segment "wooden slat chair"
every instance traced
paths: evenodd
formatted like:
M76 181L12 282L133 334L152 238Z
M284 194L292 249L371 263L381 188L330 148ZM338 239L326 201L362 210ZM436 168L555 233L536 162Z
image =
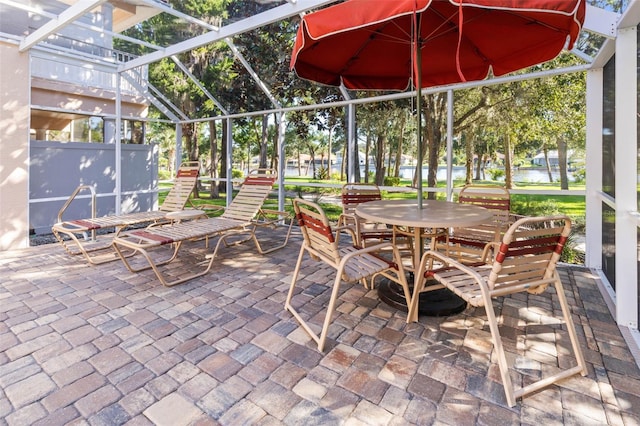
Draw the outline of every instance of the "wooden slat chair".
M500 241L503 234L510 225L510 192L506 188L499 186L493 186L467 185L461 189L458 198L458 202L476 205L489 209L493 212L493 220L485 224L462 228L453 228L445 235L437 238L435 248L463 263L476 263L482 258L484 248L487 243Z
M358 205L364 202L382 200L381 193L378 185L369 183L347 183L342 186L341 192L342 212L338 219L337 227L350 227L355 231L357 244L364 247L370 244L374 244L386 240L391 240L393 237L393 230L385 225L368 221L360 217L356 213L356 209Z
M485 308L508 405L514 406L517 399L575 374L587 375L586 367L562 284L556 269L556 266L570 231L571 223L569 218L565 216L523 218L512 224L504 235L501 243L488 243L485 253L488 257L494 249L493 261L486 263L479 263L475 265L465 265L436 251L428 251L423 255L420 266L420 275L413 293L407 321L418 321L419 293L441 286L447 288L462 298L470 305ZM500 329L491 299L521 292L540 294L550 285L554 286L576 360L578 365L563 370L516 390L512 383L500 333ZM432 262L443 265L440 269L426 270ZM439 285L425 286L430 278L438 281Z
M112 237L131 226L147 223L155 223L167 221L168 213L182 211L190 201L190 196L197 184L199 173L200 163L195 161L181 163L174 180L173 185L159 209L154 211L95 217L95 196L93 188L82 185L78 187L59 211L57 221L52 227L52 233L70 255L83 255L90 264L99 264L119 259L112 250ZM93 217L85 219L73 220L63 220L62 217L64 212L81 189L90 189L93 195ZM115 233L109 236L103 244L97 243L96 230L113 228ZM206 212L202 211L203 217Z
M123 232L113 240L114 249L130 272L137 272L152 269L163 286L173 286L203 275L209 272L221 245L229 246L227 239L239 235L249 235L230 244L239 244L249 240L253 241L259 253L266 254L283 247L287 244L291 231L293 219L289 213L270 210L266 213L261 207L271 191L278 175L270 170L259 169L251 172L246 178L240 190L223 212L221 216L198 220L149 227L145 229ZM203 269L192 274L172 280L167 280L159 267L172 262L177 256L184 242L219 237L213 253L206 256L209 260ZM279 245L264 249L256 234L257 227L273 227L288 219L289 223L284 242ZM150 254L152 250L168 244L174 244L174 248L170 257L160 261ZM129 249L145 258L149 266L136 267L132 265L123 249Z
M294 199L294 210L304 238L293 274L289 291L285 303L285 309L289 310L304 329L318 345L318 350L323 352L329 328L342 282L351 283L360 281L366 286L366 280L370 277L372 281L378 276L382 276L399 284L403 289L408 304L410 300L410 293L398 249L388 242L364 248L354 245L339 247L336 234L343 229L338 228L332 229L329 220L320 206L312 202L299 199ZM309 254L313 259L324 262L337 270L322 327L319 334L306 322L298 311L293 307L292 303L302 263L305 253ZM350 228L346 227L349 231L355 244L355 235ZM385 249L386 258L380 253ZM391 260L385 260L391 254Z

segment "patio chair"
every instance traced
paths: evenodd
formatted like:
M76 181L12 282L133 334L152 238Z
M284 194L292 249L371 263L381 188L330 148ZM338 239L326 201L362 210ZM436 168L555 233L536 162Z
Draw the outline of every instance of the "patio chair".
M418 321L419 293L444 286L466 301L469 305L485 309L493 343L508 404L514 406L517 399L570 376L577 374L586 375L587 370L562 284L557 271L556 266L570 231L571 223L569 218L565 216L523 218L512 224L502 238L501 243L488 243L484 254L492 258L491 262L472 265L465 265L437 251L428 251L422 257L419 271L426 271L420 274L414 290L408 316L408 321ZM527 292L534 294L542 293L549 285L554 286L577 365L561 370L518 389L514 388L508 367L507 358L503 346L501 334L492 299L512 294ZM433 270L427 270L431 262L438 263L443 266ZM439 284L426 286L429 279L435 279Z
M111 247L112 235L103 244L97 243L96 231L105 229L114 228L116 236L125 229L132 226L147 223L154 223L171 220L171 213L175 212L184 211L186 205L191 202L189 198L196 186L199 174L200 163L195 161L181 163L172 186L164 201L158 210L100 217L95 217L96 203L95 192L93 186L81 185L75 190L60 210L58 214L57 221L52 227L52 233L70 255L83 255L90 264L99 264L112 261L117 259ZM92 194L92 217L87 219L69 220L63 220L62 216L75 197L84 189L90 190ZM203 210L193 209L193 217L202 217L206 215ZM108 254L103 252L109 250Z
M283 247L287 244L291 231L293 219L289 213L272 210L263 210L262 206L271 191L277 177L276 174L260 169L251 172L246 178L240 190L221 216L184 222L149 226L145 229L126 231L115 237L113 241L114 249L129 271L134 273L152 269L163 286L173 286L203 275L209 272L221 245L239 244L252 239L259 254L266 254ZM206 239L208 244L208 240L214 237L219 237L213 253L205 256L208 260L202 270L171 280L166 279L159 267L167 264L176 259L181 248L185 242ZM257 227L274 227L281 223L286 223L287 218L289 223L283 244L264 249L256 234ZM174 244L171 256L163 260L159 260L152 256L151 251L167 244ZM134 267L123 249L131 250L135 254L140 254L146 259L148 266ZM227 238L248 233L248 238L228 243Z
M364 202L382 200L381 193L378 185L370 183L347 183L342 186L341 193L341 201L343 210L338 219L337 227L349 227L355 232L356 236L357 245L365 247L368 241L375 243L385 240L391 240L393 237L393 230L384 224L371 222L359 217L356 213L356 209L358 205Z
M389 242L384 243L364 248L357 247L355 233L350 227L332 228L326 215L320 206L312 202L299 199L294 199L294 206L295 213L304 239L298 257L285 303L285 309L292 313L303 328L317 344L319 351L323 351L342 282L351 283L360 281L367 288L367 279L371 278L372 284L376 277L381 276L397 283L402 287L408 304L410 300L410 292L401 260L399 250ZM324 262L336 270L336 273L321 331L317 334L292 304L303 260L306 252L312 259ZM351 234L354 245L339 247L336 234L343 230ZM387 259L391 252L391 260ZM385 250L385 255L380 253Z
M478 185L467 185L461 189L457 202L476 205L492 210L493 219L487 223L471 227L453 228L447 233L438 237L435 244L435 249L441 251L447 255L463 263L474 263L481 260L485 245L490 242L499 241L510 224L510 191L502 186Z

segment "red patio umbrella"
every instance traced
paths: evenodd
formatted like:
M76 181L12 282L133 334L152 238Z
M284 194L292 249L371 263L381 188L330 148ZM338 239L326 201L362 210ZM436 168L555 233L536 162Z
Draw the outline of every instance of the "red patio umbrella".
M492 72L495 77L553 59L565 48L572 49L581 29L585 14L585 0L346 0L346 1L304 16L299 27L291 60L291 66L299 77L332 86L344 85L349 90L407 90L484 79ZM420 117L418 113L418 201L422 200ZM421 97L417 95L417 107L419 112Z

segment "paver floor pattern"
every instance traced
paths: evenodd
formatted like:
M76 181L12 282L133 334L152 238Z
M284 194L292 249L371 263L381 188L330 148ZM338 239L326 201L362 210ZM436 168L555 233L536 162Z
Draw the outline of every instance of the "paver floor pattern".
M434 424L442 425L519 424L640 425L640 371L603 300L588 269L564 266L560 270L589 367L589 376L570 378L522 400L511 409L506 404L497 366L491 359L493 353L484 309L470 309L449 317L421 317L419 323L405 324L405 315L379 301L376 292L359 285L344 285L326 351L321 354L283 306L302 238L296 234L286 248L263 257L249 244L225 248L210 274L171 288L161 287L151 270L133 275L119 261L93 267L66 254L60 245L52 244L0 253L0 424L13 425L89 424L94 425L316 424L377 425ZM561 324L552 317L560 312L554 294L550 290L540 295L521 295L495 300L514 380L518 385L575 361L566 355L567 337ZM306 258L302 271L302 288L293 299L304 315L320 325L334 272L322 264ZM193 268L206 252L203 242L191 243L169 268L176 276Z

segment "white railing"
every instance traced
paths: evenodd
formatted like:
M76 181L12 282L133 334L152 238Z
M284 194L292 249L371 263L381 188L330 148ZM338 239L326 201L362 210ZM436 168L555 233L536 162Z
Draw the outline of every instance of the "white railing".
M31 64L31 75L42 79L73 84L77 86L96 88L112 91L116 91L117 63L98 62L88 63L84 58L78 59L74 58L70 55L52 54L45 52L37 52L32 55ZM126 95L139 95L138 91L124 79L121 79L120 92ZM143 85L147 71L146 66L141 74L129 72L134 79Z

